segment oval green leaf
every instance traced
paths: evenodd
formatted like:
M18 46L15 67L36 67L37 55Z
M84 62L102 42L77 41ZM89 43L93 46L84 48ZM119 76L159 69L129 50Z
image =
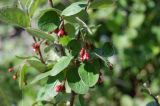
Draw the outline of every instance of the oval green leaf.
M47 101L50 101L59 93L54 90L56 86L60 84L60 83L57 79L56 81L50 84L45 85L43 88L42 87L38 93L36 102L37 101L45 101L43 100Z
M38 22L38 27L42 30L48 32L52 31L57 28L60 24L60 20L59 16L55 10L53 9L49 9L47 10L41 11L41 13L39 14L41 14L39 19Z
M39 81L44 78L48 77L50 75L50 71L47 72L43 73L42 73L36 76L30 83L31 84L33 84Z
M90 87L86 85L79 76L78 73L78 69L76 68L74 68L67 71L67 78L68 84L72 90L76 93L80 94L84 94L88 92L89 88Z
M58 74L66 68L67 68L73 58L72 56L64 56L59 59L59 60L54 66L50 72L52 77L53 76L54 76Z
M86 64L83 63L81 64L78 70L79 75L81 79L82 79L84 83L90 87L94 86L97 82L99 78L99 74L100 68L99 62L95 60L93 63L84 63Z
M33 16L35 11L37 8L42 2L41 0L31 0L29 6L28 7L28 11L30 12L28 12L31 18Z
M8 7L6 8L1 8L0 11L0 20L1 20L7 23L17 26L25 28L25 27L29 27L30 23L29 25L29 18L26 13L23 13L25 12L21 10L18 8L12 7Z
M69 36L65 36L59 39L60 44L62 44L62 46L67 46L67 44L72 40Z
M25 64L24 64L19 72L19 85L20 89L24 89L23 88L25 84L24 82L25 80L25 74L28 68L29 67Z
M79 52L81 48L81 44L78 40L74 39L70 41L67 46L71 51L71 52L73 56L78 55Z
M37 59L28 59L27 62L28 62L30 66L34 68L40 72L42 72L46 71L47 68L45 64L41 63L42 62Z
M114 49L113 44L109 43L111 42L107 42L103 45L102 50L102 54L104 57L108 57L114 55Z
M52 41L54 41L54 37L53 36L46 33L40 30L31 28L27 28L26 31L31 35L35 37L41 38L45 40Z
M61 15L64 16L71 16L76 14L80 12L85 9L86 5L87 7L86 2L77 2L72 4L62 11Z
M71 16L65 16L64 19L69 22L74 24L77 23L78 23L76 19L76 17L78 17L85 22L86 21L88 20L88 13L84 10L83 10L78 13Z

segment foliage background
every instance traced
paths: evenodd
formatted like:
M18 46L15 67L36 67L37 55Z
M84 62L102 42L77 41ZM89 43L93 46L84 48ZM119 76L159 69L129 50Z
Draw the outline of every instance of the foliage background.
M104 79L104 84L99 86L94 87L85 97L87 102L87 106L145 106L153 100L150 96L142 92L142 86L145 82L149 83L152 92L157 96L160 92L160 27L160 0L117 0L114 4L107 6L102 7L93 11L89 10L90 15L88 23L91 25L100 25L100 26L93 37L97 46L101 46L106 42L112 42L114 50L113 49L113 54L109 59L114 66L114 71L104 71L105 76ZM19 90L18 83L12 80L12 75L6 71L7 69L12 66L16 65L22 62L22 61L16 58L16 55L22 55L24 54L29 55L34 54L31 48L32 38L25 32L22 29L0 22L0 106L31 106L36 98L37 91L40 87L40 85L36 85L32 87L26 88L23 92ZM54 0L54 6L59 9L62 10L68 5L72 2L75 2L76 0L58 0ZM49 7L46 0L41 0L41 4L36 11L35 19L32 24L36 26L36 16L41 9ZM0 7L16 5L17 1L15 0L0 0ZM31 69L30 73L32 77L37 74L35 70ZM24 4L28 0L22 0Z

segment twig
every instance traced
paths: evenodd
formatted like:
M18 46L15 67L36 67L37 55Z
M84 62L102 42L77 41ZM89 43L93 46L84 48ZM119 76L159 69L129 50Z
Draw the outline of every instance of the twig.
M149 94L155 101L157 105L158 106L160 106L160 105L157 98L153 95L149 88L147 88L147 90Z
M39 57L41 61L41 62L45 64L45 62L42 55L40 47L39 46L38 53ZM34 42L37 43L37 41L36 37L33 37Z
M34 43L35 42L37 42L36 38L33 36Z
M54 5L53 7L53 1L52 0L48 0L49 4L53 9Z
M42 55L40 48L39 48L38 52L41 62L45 64L45 62Z
M76 94L72 91L71 96L70 102L70 106L73 106L74 104L74 102Z
M85 10L86 12L88 8L91 1L92 0L87 0L87 7L86 5Z
M155 95L154 96L150 89L148 85L145 83L143 86L147 91L150 96L154 99L157 105L158 106L160 106L159 102L158 101L158 100Z

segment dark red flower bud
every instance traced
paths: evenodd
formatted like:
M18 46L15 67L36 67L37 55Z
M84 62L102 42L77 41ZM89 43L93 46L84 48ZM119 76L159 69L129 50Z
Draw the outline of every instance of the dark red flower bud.
M100 77L98 81L99 86L100 85L103 84L104 80Z
M8 70L8 72L13 72L14 70L13 66L12 68L11 66Z
M60 29L57 34L59 37L62 37L67 34L65 33L64 29Z
M113 64L111 63L109 63L108 66L110 70L113 70Z
M33 51L37 53L38 52L40 48L40 44L37 42L32 44Z
M56 86L55 89L56 92L60 92L62 90L63 86L60 84Z
M46 41L45 40L45 45L48 46L50 44Z
M98 85L102 85L104 81L104 77L100 71L98 82L97 81Z
M13 80L16 80L17 79L17 75L16 74L12 76Z
M56 35L59 31L59 30L58 28L53 31Z

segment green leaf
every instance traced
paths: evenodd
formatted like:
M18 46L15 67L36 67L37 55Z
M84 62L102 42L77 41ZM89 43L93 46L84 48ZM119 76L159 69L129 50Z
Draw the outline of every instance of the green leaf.
M59 59L59 60L54 66L50 72L51 72L51 76L54 76L58 74L66 68L67 68L73 58L72 56L64 56Z
M60 83L57 79L56 81L50 84L45 85L45 87L41 88L37 96L37 99L35 100L40 101L49 101L53 100L53 98L59 93L54 90L56 86L60 84Z
M85 28L91 36L93 33L90 28L89 28L85 22L82 21L84 20L82 20L78 17L76 17L77 22L84 28Z
M134 104L134 102L133 102L131 97L127 95L123 95L120 99L120 105L123 106L133 106Z
M23 11L18 8L12 7L7 8L9 7L5 8L1 8L0 11L0 20L1 20L7 23L22 27L24 28L29 26L29 18Z
M78 70L79 75L81 79L82 79L84 83L90 87L94 86L97 82L99 78L99 76L100 66L98 61L94 60L93 63L84 63L86 64L83 63L81 64Z
M50 71L44 73L42 73L36 76L30 83L30 84L34 84L44 78L48 77L50 75Z
M94 53L95 56L100 59L104 62L104 65L108 67L107 65L109 61L108 62L107 57L104 57L97 53Z
M34 57L37 58L34 56L16 56L16 58L21 59L29 59Z
M30 66L41 72L47 71L46 70L47 68L45 64L41 63L42 62L37 59L28 59L27 62L28 62Z
M62 11L61 15L64 16L71 16L76 14L80 12L85 9L86 5L86 2L77 2L72 4Z
M39 19L38 22L38 27L42 30L48 32L52 31L57 28L60 24L60 20L59 16L55 10L53 9L49 9L47 10L41 11L41 13L39 14L41 14Z
M113 45L109 42L107 42L103 45L102 50L102 54L104 57L108 57L114 55L114 51L115 53Z
M31 1L28 7L28 12L31 18L33 16L35 11L39 5L40 5L42 1L40 0L31 0Z
M73 56L78 55L79 52L81 48L81 45L79 41L75 39L74 39L70 41L67 46L71 51L71 52Z
M19 85L20 89L23 89L25 82L24 84L25 78L25 74L28 68L28 67L25 63L22 67L22 68L19 72Z
M79 17L81 20L86 21L88 20L88 13L84 10L83 10L78 13L71 16L65 16L64 19L69 22L74 24L77 23L76 17Z
M78 97L75 102L76 104L76 106L87 106L85 102L84 97L83 96L85 95L78 95Z
M48 82L48 84L51 83L56 82L54 81L59 80L61 82L64 80L65 76L64 72L61 72L55 76L48 76L47 84Z
M51 35L47 34L44 32L40 30L31 28L27 28L26 31L31 35L35 37L41 38L45 40L52 41L54 41L54 37Z
M133 28L137 28L141 26L145 19L145 15L141 13L133 13L129 15L129 27ZM135 19L136 17L136 21Z
M82 80L82 78L81 80L78 74L78 69L77 68L73 68L67 71L67 78L68 84L72 90L76 93L80 94L84 94L88 92L89 88Z
M71 93L71 89L69 85L68 86L68 81L66 81L65 84L65 89L66 93Z
M66 23L64 27L65 27L65 32L66 32L68 36L75 37L75 32L76 32L75 28L72 24Z
M59 39L60 44L63 44L61 45L66 46L71 40L71 38L69 36L65 36Z
M106 8L108 6L114 5L112 4L116 1L114 0L95 0L91 3L90 8L96 9L99 8Z

